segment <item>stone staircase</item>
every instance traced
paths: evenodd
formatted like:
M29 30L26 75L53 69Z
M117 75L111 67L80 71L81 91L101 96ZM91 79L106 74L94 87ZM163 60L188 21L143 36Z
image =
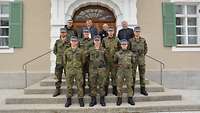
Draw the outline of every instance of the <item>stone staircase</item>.
M6 104L0 107L0 113L141 113L156 112L160 112L191 111L200 111L200 105L187 99L183 99L181 95L176 94L160 85L151 81L146 80L147 88L148 93L149 91L149 96L144 96L139 93L139 79L136 80L136 85L134 98L136 102L136 106L131 106L127 104L127 100L126 93L124 93L123 98L124 103L120 106L116 106L116 96L111 94L113 88L109 87L109 94L106 98L106 107L103 107L98 104L94 107L89 107L90 98L88 95L88 88L86 88L86 94L84 98L85 103L85 107L81 108L79 106L77 96L76 94L77 90L74 86L74 95L72 99L73 105L68 108L64 108L64 104L66 100L65 94L66 90L65 81L63 78L62 94L57 97L51 97L55 89L54 83L55 81L53 77L49 77L25 89L24 90L24 95L19 96L6 99ZM124 85L124 92L127 92ZM99 97L98 102L99 104Z

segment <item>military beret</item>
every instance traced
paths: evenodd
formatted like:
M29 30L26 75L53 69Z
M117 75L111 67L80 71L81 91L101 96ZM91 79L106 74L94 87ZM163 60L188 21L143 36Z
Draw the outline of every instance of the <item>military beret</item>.
M78 41L78 38L75 36L73 36L69 39L72 41Z
M94 41L100 41L101 37L99 35L95 35L94 37Z
M114 28L113 27L109 27L108 29L108 33L110 30L110 32L114 31Z
M134 29L134 32L140 32L141 30L142 29L138 26L137 25Z
M60 32L62 33L63 32L67 32L66 28L60 28Z
M89 30L85 28L86 29L83 29L84 34L85 33L88 33L89 31Z
M128 41L126 39L122 39L121 41L120 39L120 43L123 44L128 44Z
M71 19L69 19L68 22L73 22L73 20Z

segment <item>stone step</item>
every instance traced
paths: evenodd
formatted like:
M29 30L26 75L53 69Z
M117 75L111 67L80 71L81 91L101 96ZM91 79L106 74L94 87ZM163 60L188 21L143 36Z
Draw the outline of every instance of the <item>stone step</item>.
M42 80L40 83L41 86L55 86L55 83L56 79L52 77L49 77L49 78ZM62 81L62 86L65 86L66 84L66 82L64 78ZM140 82L138 77L136 80L136 84L139 84ZM149 84L149 80L145 80L145 83L148 84ZM86 78L86 80L87 80L87 79ZM86 84L87 84L87 83L86 82Z
M31 86L25 89L24 92L26 94L53 94L54 90L55 90L55 86L43 87L41 87L39 83L36 84ZM162 87L162 86L152 82L146 86L146 90L149 92L162 92L164 91L164 87ZM140 87L141 86L137 85L135 87L135 92L139 92L140 91ZM61 90L62 93L64 94L66 91L66 87L62 87ZM110 85L109 87L109 93L113 92L112 91L112 87ZM127 89L124 85L123 90L123 92L127 92ZM77 91L77 89L74 85L74 87L73 89L75 94ZM86 89L86 95L89 91L89 89L87 86Z
M19 97L15 97L6 99L6 104L60 104L65 103L66 99L66 97L65 95L61 95L57 97L52 97L52 95L50 94L45 94L41 95L24 95ZM151 101L158 101L181 100L182 98L182 96L180 95L168 92L152 92L148 94L150 95L148 96L144 96L138 93L135 94L134 99L136 102ZM105 97L106 103L115 103L117 97L112 95L109 95ZM85 96L84 99L84 101L85 103L89 103L91 99L89 96ZM72 99L74 103L78 103L78 100L77 95L74 95ZM127 102L127 96L125 93L123 96L123 102ZM97 97L98 102L99 101L99 97Z
M116 106L116 104L114 103L107 103L106 107L103 107L99 105L99 104L93 107L89 107L88 104L85 104L85 107L80 108L78 104L71 104L73 105L68 108L66 108L65 109L64 104L23 104L17 105L13 104L9 105L2 105L0 108L0 113L138 113L157 112L174 112L193 111L200 111L200 104L199 104L189 101L183 100L185 101L167 101L147 102L137 102L135 106L132 106L126 103L124 103L120 106Z

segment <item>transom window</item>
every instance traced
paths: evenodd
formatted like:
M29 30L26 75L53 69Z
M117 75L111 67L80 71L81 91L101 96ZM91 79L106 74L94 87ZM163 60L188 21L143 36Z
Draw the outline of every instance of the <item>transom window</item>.
M176 29L177 45L186 45L184 46L200 45L200 27L199 8L199 4L195 3L193 4L176 4Z
M0 48L7 48L9 43L9 5L5 3L0 3Z
M86 21L87 19L91 19L95 21L115 21L115 15L114 17L113 12L104 7L96 5L91 5L89 6L83 7L81 8L77 11L76 12L74 15L75 15L73 18L74 21Z

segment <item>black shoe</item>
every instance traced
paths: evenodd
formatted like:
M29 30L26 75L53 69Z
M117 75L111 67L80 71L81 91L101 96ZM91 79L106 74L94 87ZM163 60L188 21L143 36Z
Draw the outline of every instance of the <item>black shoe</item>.
M128 103L131 105L135 105L135 103L132 97L128 97Z
M54 91L53 97L55 97L59 95L60 95L60 91L61 93L60 88L56 88L55 93Z
M101 106L106 106L105 99L105 97L103 96L100 97L100 102Z
M91 97L91 101L89 105L91 107L95 106L97 103L96 98L97 97L93 96Z
M141 89L140 93L146 96L148 96L148 94L146 90L145 91L145 87L141 87Z
M108 94L108 86L105 86L105 96L109 95Z
M84 102L83 98L79 98L79 101L80 107L84 107Z
M67 98L67 102L65 103L65 107L69 107L72 103L71 102L71 98Z
M117 96L117 88L118 87L114 86L113 87L112 93L116 96Z
M118 97L117 100L117 101L116 105L119 106L122 104L122 97Z

